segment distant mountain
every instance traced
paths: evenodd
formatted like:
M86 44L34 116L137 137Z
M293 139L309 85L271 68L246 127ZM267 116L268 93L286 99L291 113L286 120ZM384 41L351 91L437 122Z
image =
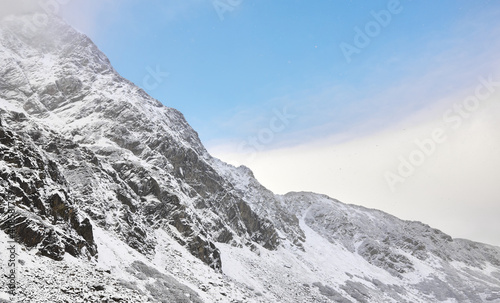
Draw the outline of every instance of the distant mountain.
M422 223L404 221L379 211L342 203L323 195L308 193L273 194L259 183L248 168L232 166L212 157L203 146L196 133L177 110L166 107L116 72L104 54L85 36L55 17L39 27L33 25L33 15L3 18L0 25L0 223L2 244L15 238L15 276L16 296L8 296L11 264L2 262L0 301L31 302L500 302L500 248L451 237ZM13 258L6 248L0 254L2 260Z

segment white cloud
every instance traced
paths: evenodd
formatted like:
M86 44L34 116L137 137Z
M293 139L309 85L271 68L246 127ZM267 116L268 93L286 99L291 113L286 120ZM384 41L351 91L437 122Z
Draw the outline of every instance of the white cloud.
M119 12L119 8L125 3L121 1L103 0L64 0L60 7L60 14L70 25L88 36L92 37L99 32L99 27L103 25L97 21L99 14L105 14L109 19L113 19Z
M7 15L14 14L20 14L31 13L41 9L40 8L37 1L33 0L14 0L16 1L8 0L0 0L0 17L3 17Z
M95 18L98 14L107 9L110 10L113 5L118 6L120 2L108 0L14 0L0 0L0 17L11 15L25 14L38 12L46 14L54 14L63 17L69 24L86 34L92 34L96 29L97 23Z
M208 148L214 155L229 162L247 165L254 171L256 178L269 188L278 193L303 190L323 193L346 202L383 210L404 219L419 220L454 236L499 245L498 233L500 222L497 217L500 212L500 193L497 188L500 177L500 136L498 132L500 124L497 118L500 114L500 87L497 94L481 104L480 108L465 119L459 128L453 129L449 123L443 122L442 115L448 107L435 107L432 111L426 110L390 128L368 136L341 143L333 137L305 145L260 152L253 160L246 155L234 153L234 149L223 146ZM415 169L414 173L397 186L393 193L384 176L387 171L397 172L400 156L407 158L417 147L414 142L416 138L423 140L430 137L435 128L443 128L447 140L437 145L435 152L426 157L424 163ZM461 103L467 95L456 94L455 103Z
M102 32L101 26L107 26L106 22L115 22L118 24L125 24L128 22L137 23L143 16L137 15L139 7L142 13L148 13L150 18L160 18L164 22L169 22L177 18L190 16L190 13L201 4L206 4L205 0L188 0L184 1L168 0L157 2L144 2L101 0L56 0L67 4L61 5L61 14L68 23L83 33L91 37ZM105 15L104 19L99 15ZM152 24L156 23L151 21Z

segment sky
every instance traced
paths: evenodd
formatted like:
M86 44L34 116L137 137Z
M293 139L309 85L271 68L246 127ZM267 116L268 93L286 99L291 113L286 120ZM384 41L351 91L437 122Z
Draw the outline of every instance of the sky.
M500 3L488 0L468 1L433 1L387 0L383 1L283 0L150 0L146 1L76 0L40 0L37 5L61 15L68 23L89 36L108 57L117 71L167 106L180 110L196 131L211 154L231 164L249 166L263 185L280 194L292 191L312 191L325 194L345 202L383 210L404 219L422 221L451 235L500 246L500 131L500 57Z

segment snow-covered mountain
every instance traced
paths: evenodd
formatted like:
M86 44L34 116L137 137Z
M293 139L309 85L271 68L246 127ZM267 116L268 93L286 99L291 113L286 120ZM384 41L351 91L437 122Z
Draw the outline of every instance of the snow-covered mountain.
M273 194L259 183L248 168L232 166L212 157L203 146L196 133L177 110L166 107L117 73L103 53L85 36L55 17L42 27L32 26L32 15L3 18L0 24L0 212L1 243L7 247L10 238L15 238L16 296L8 295L10 251L1 248L0 302L346 302L500 302L500 248L451 237L422 223L403 221L380 211L344 204L327 196L311 193L290 193L283 196Z

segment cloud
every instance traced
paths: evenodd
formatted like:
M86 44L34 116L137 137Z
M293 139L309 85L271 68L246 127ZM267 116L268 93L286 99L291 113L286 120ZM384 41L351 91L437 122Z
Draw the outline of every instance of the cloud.
M60 15L72 26L81 32L93 38L103 33L107 33L102 28L114 25L122 26L128 23L144 23L148 26L153 26L161 22L167 23L176 20L181 17L187 18L193 15L192 12L202 5L206 5L206 1L202 0L192 0L180 1L172 0L143 2L139 1L90 0L53 0L65 3L60 5L61 9ZM138 34L145 35L143 32L129 34ZM110 37L101 37L104 39L110 39Z
M470 95L474 94L474 84L466 90L448 97L444 106L437 106L431 110L425 109L404 120L394 124L389 128L349 140L339 140L338 135L305 144L260 152L254 157L236 153L226 146L209 148L210 152L223 160L236 164L245 164L253 170L257 179L270 189L277 193L302 190L323 193L347 203L352 203L383 210L404 219L421 221L456 237L466 238L500 246L498 235L500 224L496 217L500 210L498 183L500 176L500 137L498 133L500 122L497 118L500 114L500 87L474 111L468 113L459 126L443 121L442 116L448 110L453 109L453 104L460 104ZM435 151L425 158L423 163L414 167L414 171L392 190L385 177L388 171L398 174L398 168L401 164L400 157L408 159L412 152L417 149L416 140L424 141L432 137L432 132L438 128L443 128L446 139L435 146Z
M124 1L98 0L64 0L65 4L61 5L60 12L60 16L73 27L85 34L92 37L99 32L99 28L103 25L99 21L99 15L104 13L107 17L107 19L112 19L119 14L120 8L124 3Z
M38 11L42 8L38 5L38 1L32 0L18 0L14 1L8 0L0 0L0 18L9 15L13 15L31 13Z
M261 128L265 127L273 107L287 106L290 111L298 114L297 119L270 144L265 147L271 150L284 145L295 145L338 134L344 134L344 139L364 136L384 129L411 117L418 110L435 107L437 102L441 106L447 106L455 100L449 97L457 93L466 92L469 85L475 81L479 75L487 75L498 71L500 43L496 38L500 33L499 21L500 9L493 6L487 10L483 9L476 13L472 12L444 28L437 28L432 32L423 32L417 35L419 43L410 44L411 48L377 50L374 44L370 51L359 55L370 60L358 60L359 66L338 67L345 76L326 76L324 82L300 91L290 88L286 95L269 98L269 105L257 100L260 106L248 105L230 117L219 115L211 125L229 140L238 142L256 134ZM390 36L391 39L399 39L399 36Z
M9 15L15 15L35 13L40 13L60 16L65 18L69 23L82 31L82 32L87 33L94 29L96 25L95 17L108 5L112 3L110 0L54 0L17 0L13 1L9 0L0 0L0 18Z

